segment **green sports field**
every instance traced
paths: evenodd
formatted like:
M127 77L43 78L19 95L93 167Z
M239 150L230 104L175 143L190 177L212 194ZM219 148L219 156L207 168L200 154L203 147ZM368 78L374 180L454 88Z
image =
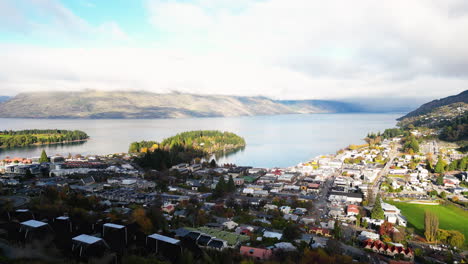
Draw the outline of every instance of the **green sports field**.
M436 214L439 218L439 228L449 230L457 230L461 232L465 235L465 245L468 245L468 211L466 211L453 205L430 205L414 204L402 202L390 202L398 207L406 218L408 222L408 227L413 227L418 234L423 235L424 231L424 212L427 210L432 212Z

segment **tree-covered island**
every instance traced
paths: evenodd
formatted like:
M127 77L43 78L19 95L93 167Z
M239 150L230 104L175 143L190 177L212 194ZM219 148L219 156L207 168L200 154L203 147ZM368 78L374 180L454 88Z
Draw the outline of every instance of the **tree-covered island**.
M14 131L10 130L0 131L0 148L25 147L25 146L64 143L87 140L89 137L85 132L78 130L73 130L45 129L31 129L29 130L22 130Z
M245 147L245 139L231 132L224 132L213 130L198 130L180 133L174 136L165 139L160 142L150 141L132 142L129 148L129 153L142 153L136 160L139 165L160 170L169 168L173 165L183 162L188 162L195 158L207 157L213 154L234 152Z

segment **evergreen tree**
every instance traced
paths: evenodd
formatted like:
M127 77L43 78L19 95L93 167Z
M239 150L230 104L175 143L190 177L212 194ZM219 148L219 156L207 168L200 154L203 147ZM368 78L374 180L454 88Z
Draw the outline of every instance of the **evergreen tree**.
M436 184L439 185L444 185L444 179L443 175L439 175L436 180Z
M225 193L226 189L226 183L224 179L224 176L221 176L215 188L215 192L214 193L215 197L223 197Z
M335 221L333 232L334 238L336 239L340 239L342 236L342 232L341 223L339 221Z
M45 151L46 150L42 150L42 151L41 155L39 159L39 163L44 163L49 162L49 159Z
M236 188L235 184L233 180L232 176L229 176L229 179L226 187L226 191L230 193L235 192Z
M381 203L380 195L377 195L377 197L373 208L372 209L371 214L371 218L376 219L384 219L384 212L382 208Z
M210 161L210 166L211 168L215 168L217 165L216 161L213 159Z

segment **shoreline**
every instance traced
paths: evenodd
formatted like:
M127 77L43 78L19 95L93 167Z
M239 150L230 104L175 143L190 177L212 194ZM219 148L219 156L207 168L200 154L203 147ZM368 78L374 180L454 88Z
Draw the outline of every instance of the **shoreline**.
M22 148L31 147L36 147L50 145L65 144L79 142L84 142L89 140L91 138L87 138L87 139L78 140L66 141L55 142L47 143L36 143L24 146L6 147L1 146L0 149L14 149L18 148L18 149Z

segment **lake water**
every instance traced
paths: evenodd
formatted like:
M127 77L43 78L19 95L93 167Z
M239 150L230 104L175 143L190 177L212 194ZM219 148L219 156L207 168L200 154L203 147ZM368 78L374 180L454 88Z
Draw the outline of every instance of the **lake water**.
M104 154L126 152L131 141L152 140L159 141L180 132L198 129L231 131L245 138L247 145L244 150L220 159L219 162L225 162L258 167L283 167L292 166L310 159L318 155L334 153L339 149L351 144L362 144L367 133L372 131L376 132L396 126L396 118L401 117L401 113L382 114L354 113L352 114L315 114L217 118L163 119L104 119L81 120L71 119L10 119L0 118L0 130L41 129L66 129L73 130L78 129L84 131L91 137L89 141L83 143L10 149L0 149L0 158L11 157L38 157L43 148L50 155L60 154L65 155L78 153L83 155L94 154Z

